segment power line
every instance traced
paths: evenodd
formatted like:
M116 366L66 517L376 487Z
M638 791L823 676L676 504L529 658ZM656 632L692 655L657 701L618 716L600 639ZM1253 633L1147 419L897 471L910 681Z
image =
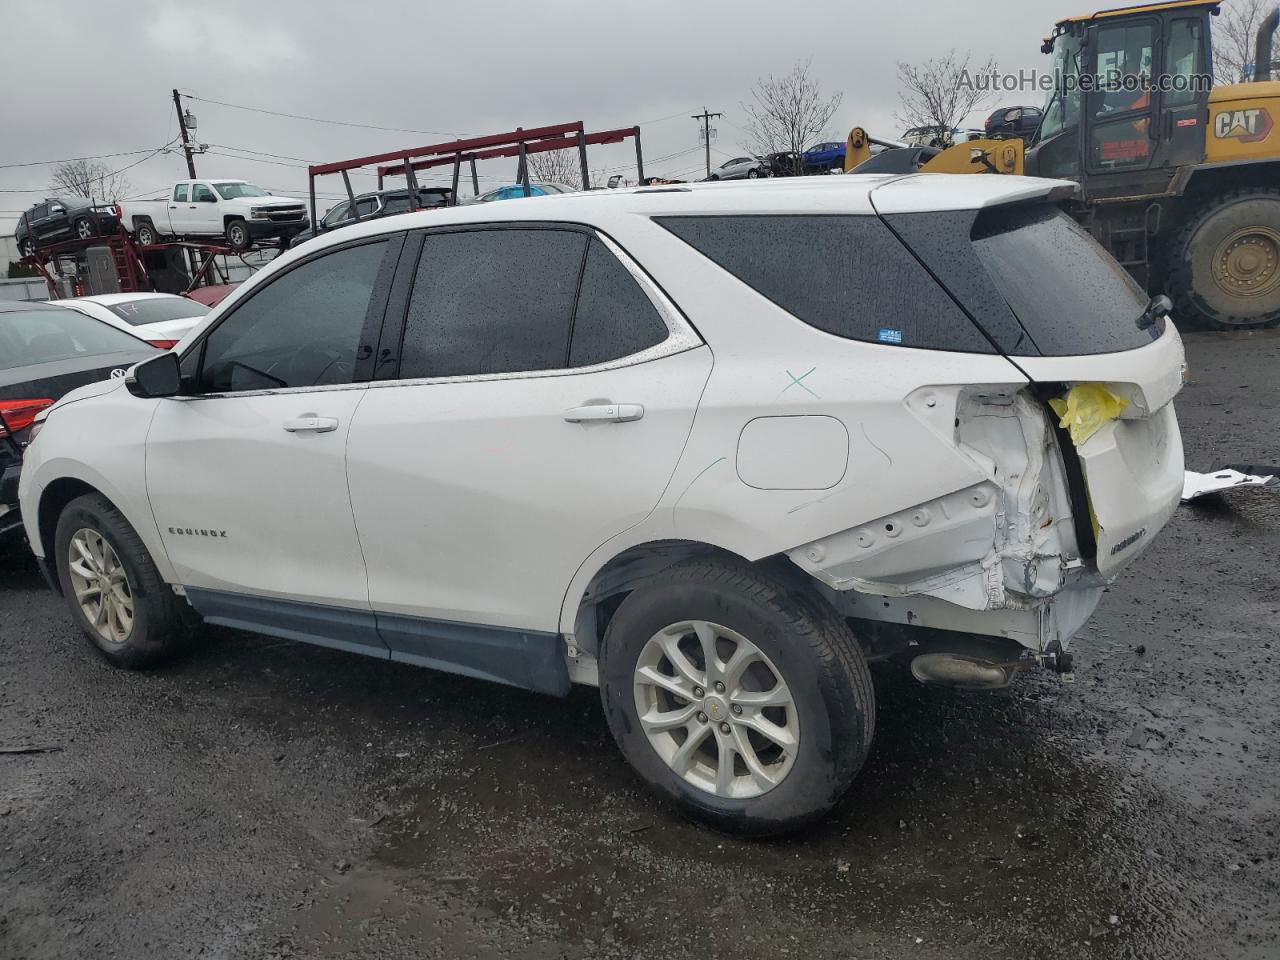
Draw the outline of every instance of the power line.
M458 133L408 128L400 128L294 114L237 104L196 96L192 94L182 94L185 98L216 105L274 116L313 122L391 132L415 133L438 136L461 137Z
M135 155L150 152L152 148L143 148L143 149L97 155L48 160L4 164L0 164L0 169L8 169L49 165L96 159L103 159Z

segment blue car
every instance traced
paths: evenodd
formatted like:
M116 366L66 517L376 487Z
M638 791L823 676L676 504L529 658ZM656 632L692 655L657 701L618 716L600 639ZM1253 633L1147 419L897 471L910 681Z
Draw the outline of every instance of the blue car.
M846 143L842 141L820 143L808 148L803 155L804 168L806 173L823 172L833 169L843 170L846 150Z
M500 186L475 198L473 202L481 203L502 200L521 198L525 196L522 184ZM529 196L540 196L578 192L579 189L562 184L549 182L535 182L530 184Z

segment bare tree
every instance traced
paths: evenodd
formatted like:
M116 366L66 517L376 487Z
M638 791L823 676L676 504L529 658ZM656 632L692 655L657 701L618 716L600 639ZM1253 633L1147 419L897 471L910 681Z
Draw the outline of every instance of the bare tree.
M1260 24L1273 7L1273 0L1231 0L1213 27L1213 66L1216 79L1224 83L1235 83L1244 79L1246 67L1253 65L1255 41Z
M83 197L113 202L130 193L130 185L127 177L122 172L114 170L101 161L89 159L69 161L56 165L51 172L50 190L55 193L64 192Z
M894 115L906 130L915 127L938 127L937 146L951 146L952 131L971 113L991 101L993 84L987 81L996 71L995 60L989 59L980 66L971 67L970 53L960 58L953 49L943 56L932 58L918 64L898 63L898 78L901 89L900 110Z
M528 154L527 159L530 171L530 179L540 181L564 184L572 186L581 184L581 168L577 149L574 148Z
M742 105L749 117L748 124L752 151L761 155L783 151L795 154L796 172L799 173L799 157L811 143L822 138L832 117L842 102L843 94L837 91L829 97L825 96L818 81L811 74L811 60L805 59L796 62L789 73L776 77L772 74L756 80L750 91L755 102Z

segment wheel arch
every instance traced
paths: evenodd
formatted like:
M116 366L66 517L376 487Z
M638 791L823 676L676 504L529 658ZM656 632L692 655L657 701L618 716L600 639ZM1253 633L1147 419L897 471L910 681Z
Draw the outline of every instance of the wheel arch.
M588 573L586 563L575 578L566 596L561 617L561 632L573 635L578 646L593 656L598 656L602 639L609 622L621 601L642 582L684 560L703 557L720 557L740 562L752 562L740 554L722 546L702 541L675 539L661 539L631 544L609 556Z

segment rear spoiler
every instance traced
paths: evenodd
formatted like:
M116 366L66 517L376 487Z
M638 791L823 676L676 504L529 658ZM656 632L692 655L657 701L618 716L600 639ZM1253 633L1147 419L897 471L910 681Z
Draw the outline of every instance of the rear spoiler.
M922 173L898 177L874 188L869 193L870 202L878 214L921 213L983 208L1035 201L1061 203L1078 195L1080 185L1065 180L997 175L955 175Z

